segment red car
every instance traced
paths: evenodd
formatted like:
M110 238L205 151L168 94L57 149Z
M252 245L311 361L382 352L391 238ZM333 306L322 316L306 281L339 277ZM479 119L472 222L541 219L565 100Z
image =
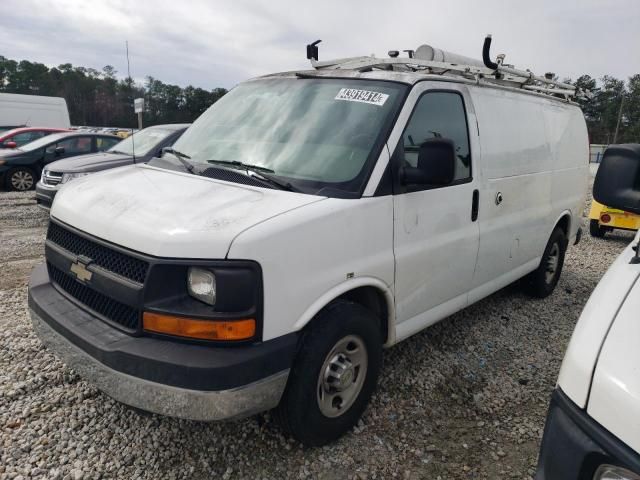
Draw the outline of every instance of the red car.
M16 128L0 133L0 148L16 148L53 133L70 131L67 129L35 127L22 127L20 128Z

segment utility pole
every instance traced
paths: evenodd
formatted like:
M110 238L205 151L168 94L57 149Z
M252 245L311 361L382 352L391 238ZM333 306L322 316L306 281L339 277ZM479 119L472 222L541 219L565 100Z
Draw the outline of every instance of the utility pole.
M618 117L613 139L613 144L617 144L617 138L622 115L624 100L624 92L622 92L620 105Z

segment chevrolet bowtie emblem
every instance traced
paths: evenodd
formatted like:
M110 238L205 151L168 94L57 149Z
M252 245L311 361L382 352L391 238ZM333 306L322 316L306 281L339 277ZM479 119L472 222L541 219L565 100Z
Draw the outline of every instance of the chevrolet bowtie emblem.
M76 275L77 280L83 283L90 281L92 277L92 272L88 270L84 264L79 261L75 261L77 262L72 263L70 269L71 272Z

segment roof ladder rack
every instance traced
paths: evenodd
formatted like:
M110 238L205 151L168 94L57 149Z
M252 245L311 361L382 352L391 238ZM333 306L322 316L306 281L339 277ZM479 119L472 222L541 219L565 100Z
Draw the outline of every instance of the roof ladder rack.
M585 97L590 98L590 92L577 89L574 85L557 81L550 73L543 77L536 75L529 70L520 70L504 64L505 55L498 55L496 63L490 59L491 34L484 39L483 52L483 67L480 62L473 59L467 59L469 63L428 60L416 57L418 51L411 50L411 56L400 58L397 50L389 52L390 58L377 58L373 56L352 57L321 61L318 58L318 48L319 40L307 46L307 57L315 70L354 70L360 72L365 72L375 70L386 70L403 71L441 75L454 75L473 80L480 84L498 85L519 88L540 94L552 96L558 96L568 100L572 97ZM456 60L465 58L454 54L439 51L443 57L447 55ZM427 46L431 51L435 50Z

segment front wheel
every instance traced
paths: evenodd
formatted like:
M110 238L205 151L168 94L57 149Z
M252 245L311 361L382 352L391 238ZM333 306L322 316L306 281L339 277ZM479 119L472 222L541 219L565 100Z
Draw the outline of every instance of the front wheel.
M526 291L531 295L540 298L544 298L550 295L555 288L559 280L563 267L567 243L564 232L559 228L555 228L547 244L538 268L527 276L524 280Z
M275 418L286 433L307 446L322 446L340 437L355 425L365 409L376 386L382 358L382 341L379 321L370 311L356 303L341 300L333 303L319 313L303 335L298 355L292 368L284 395L275 412Z
M6 176L6 186L8 190L15 191L26 191L34 188L36 181L34 172L32 169L25 167L17 167L10 170L9 171Z

